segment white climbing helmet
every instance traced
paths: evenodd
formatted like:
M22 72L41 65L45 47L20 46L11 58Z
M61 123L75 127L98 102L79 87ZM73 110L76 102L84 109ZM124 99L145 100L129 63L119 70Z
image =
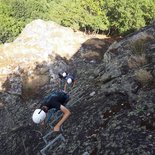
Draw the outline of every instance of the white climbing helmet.
M67 73L65 72L63 72L62 76L65 77L67 76Z
M72 83L72 79L70 78L68 78L67 81L68 84L71 84Z
M46 113L44 111L40 109L36 109L33 114L32 117L33 122L37 124L41 123L46 117Z

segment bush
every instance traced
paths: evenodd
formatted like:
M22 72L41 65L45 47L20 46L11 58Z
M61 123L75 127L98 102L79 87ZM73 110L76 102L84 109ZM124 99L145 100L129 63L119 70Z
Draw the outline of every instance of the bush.
M149 24L151 20L155 19L155 5L154 0L104 0L77 0L75 1L69 0L13 0L0 0L0 9L1 19L3 15L3 17L7 19L2 19L1 23L6 21L6 27L4 22L1 27L0 25L1 42L12 41L20 32L23 26L35 19L39 19L50 20L54 21L61 25L73 28L75 30L81 30L91 34L92 32L99 33L104 33L108 31L112 34L120 35L124 35L139 29L147 24ZM8 26L13 26L13 28L9 28ZM14 29L17 28L17 30Z
M143 13L143 17L145 21L146 24L149 24L151 20L155 19L155 1L153 0L141 0L140 3L141 1L141 6L140 7Z
M151 73L148 71L144 69L141 69L135 72L135 78L143 85L145 85L153 81L153 77Z
M10 42L13 41L13 40L21 31L24 25L25 24L21 21L19 21L17 22L14 18L4 15L0 15L0 19L1 23L0 28L0 43Z
M155 5L154 0L136 0L138 1L132 0L107 0L109 1L105 1L104 9L108 10L107 11L107 15L110 25L109 29L113 30L115 34L117 32L120 34L126 34L138 29L146 25L147 23L148 25L150 21L155 18Z
M47 2L46 0L25 0L27 1L23 0L7 0L8 2L8 4L10 8L11 16L17 19L19 19L25 21L28 19L32 19L32 20L40 18L42 19L46 17L47 16L46 12L48 11L48 7Z
M146 39L140 39L136 41L131 43L129 46L129 47L131 50L131 55L128 61L128 64L129 68L137 68L147 64L148 62L147 58L146 57L147 42L149 41L149 38L144 38Z
M59 0L55 1L50 1L49 5L50 11L50 19L55 21L62 25L71 27L74 29L78 29L83 30L89 32L94 32L92 31L99 32L104 32L109 29L111 34L119 34L124 35L139 29L147 24L149 24L149 22L155 18L155 5L154 0L136 0L138 1L132 0L104 0L106 1L100 0L96 1L92 0L78 0L74 1L70 0Z
M131 51L133 55L138 55L139 56L144 55L146 51L146 47L145 43L146 41L141 39L139 40L138 40L131 44L130 47L132 51Z
M93 13L87 9L90 3L87 4L85 1L75 0L77 1L67 0L60 0L58 4L54 1L53 0L50 4L50 19L53 20L58 23L63 25L64 26L68 26L76 30L80 30L79 29L87 32L90 31L94 31L101 30L103 31L108 29L108 21L104 12L100 12L100 14L99 15L96 11L96 14L94 9Z
M47 1L45 0L39 0L41 1L33 0L26 0L28 1L22 0L6 0L0 2L0 19L1 23L0 28L0 43L10 42L14 40L19 34L25 25L35 19L41 18L42 19L47 19L48 10Z
M148 63L148 62L145 55L137 56L132 55L129 59L128 62L129 69L130 68L137 68L142 66Z

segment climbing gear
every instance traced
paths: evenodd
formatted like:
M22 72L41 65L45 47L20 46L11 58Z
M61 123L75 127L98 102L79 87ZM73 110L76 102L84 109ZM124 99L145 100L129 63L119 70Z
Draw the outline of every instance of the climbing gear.
M43 155L46 155L46 152L49 152L52 148L58 144L64 143L65 141L65 139L63 135L62 134L63 130L61 125L60 127L60 131L53 131L55 124L63 117L64 113L60 110L59 110L52 108L53 109L49 109L47 117L47 121L46 119L45 123L49 123L48 124L52 130L52 133L51 131L44 136L43 139L46 144L46 146L39 152ZM52 103L51 97L56 96L57 96L61 95L61 99L63 95L63 97L65 101L66 102L62 104L65 106L65 105L70 99L70 97L68 93L67 93L62 89L60 89L52 92L44 98L43 102L47 102L51 100ZM67 72L65 75L65 71L63 74L58 74L61 81L59 81L65 84L72 84L74 81L74 75L72 79L71 75L69 75L69 77ZM67 78L68 77L68 80Z
M61 104L65 106L67 102L68 102L70 98L68 94L65 92L61 90L62 91L55 91L49 94L46 98L45 100L44 98L44 102L41 103L45 103L49 101L50 101L51 97L56 96L61 97L59 98L63 98L64 102ZM50 122L53 116L54 119L58 119L54 117L59 115L54 115L60 110L55 109L57 108L51 108L53 109L48 109L47 120L46 118L45 123L50 123ZM43 108L45 106L41 105L40 108L46 112ZM47 107L46 105L45 107Z
M68 73L66 72L62 72L64 73L58 73L59 78L61 79L65 79L67 77Z
M65 142L65 139L63 135L59 133L57 134L53 132L50 132L46 134L43 138L44 141L46 145L40 152L42 155L46 155L46 152L51 150L56 144L59 144L60 146L59 142ZM49 136L53 135L54 139L53 137L52 140L47 137L51 137Z
M70 78L68 78L67 81L68 84L71 84L72 83L72 79Z
M70 84L73 82L74 82L75 78L72 74L65 72L61 73L63 74L59 73L58 74L59 78L62 80L66 80L67 83Z
M65 90L66 92L66 90L71 88L72 87L74 87L76 80L74 74L65 72L61 73L58 73L58 75L60 79L59 84L59 88ZM69 87L70 85L70 88Z
M32 119L34 123L38 124L42 122L43 122L46 117L46 113L41 109L36 109L33 114L32 117Z
M62 76L65 78L67 75L67 73L65 72L63 72Z

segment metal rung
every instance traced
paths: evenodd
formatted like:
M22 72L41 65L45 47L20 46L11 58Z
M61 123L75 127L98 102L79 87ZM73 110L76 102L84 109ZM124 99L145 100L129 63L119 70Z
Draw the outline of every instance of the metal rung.
M62 151L60 149L62 149L62 147L64 148L64 143L59 145L56 149L54 149L54 152L60 151L59 152ZM63 145L63 146L62 145ZM60 148L61 147L61 148Z
M70 104L70 108L72 106L81 100L83 99L81 98L79 99L76 101L71 103L73 104Z
M83 91L84 90L80 87L80 88L70 92L69 94L72 96L76 96L74 95L77 94L79 92Z
M44 136L43 139L46 144L48 143L47 139L46 139L50 134L51 136L52 132L50 132Z
M75 103L82 99L84 96L81 96L81 97L75 100L71 101L71 104L67 105L70 106L74 105L74 103ZM81 93L79 96L82 95Z
M83 91L79 92L81 93L76 94L75 98L76 96L76 98L83 94L85 92Z
M80 96L85 92L82 92L78 94L77 93L76 98L70 100L67 105L68 105L68 104L73 102L79 98L79 96Z
M77 92L80 88L81 90L81 86L85 83L83 82L81 83L79 84L81 85L79 85L70 91L69 94L71 91L71 95L74 91L74 93Z
M72 103L67 106L67 107L71 107L72 106L76 103L80 101L87 96L89 95L87 94L85 95L80 97L80 98L73 102L70 102Z
M76 88L70 91L69 94L73 95L74 94L80 90L82 90L81 87L77 87L79 88Z
M46 155L45 151L50 147L51 149L52 147L52 146L56 141L60 139L61 140L64 142L65 140L64 136L61 134L59 135L53 140L48 143L47 144L44 148L40 151L42 155Z
M55 122L56 122L62 117L63 113L61 113L57 116L56 117L50 124L49 122L49 125L52 129Z

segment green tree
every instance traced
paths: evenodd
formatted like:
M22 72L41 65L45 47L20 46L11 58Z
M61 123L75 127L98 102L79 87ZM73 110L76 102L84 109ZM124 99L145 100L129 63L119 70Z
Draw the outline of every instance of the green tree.
M154 13L153 13L155 9L154 8L155 4L153 4L153 1L155 0L136 0L138 1L132 0L106 0L105 2L104 9L108 10L107 11L107 16L110 24L109 29L110 29L114 31L114 33L125 34L130 32L134 30L137 30L142 27L146 25L151 20L155 17ZM148 6L153 5L150 7Z
M24 25L24 23L22 21L18 22L13 18L3 14L4 15L0 15L0 19L1 23L0 28L0 43L3 43L13 41L13 40L21 31Z
M6 0L11 9L11 16L17 19L23 20L25 21L29 19L35 19L42 18L42 19L46 17L47 16L46 12L48 11L48 7L47 2L46 0L38 0L40 1L36 0Z
M9 42L13 40L21 31L24 26L28 23L35 19L41 18L42 19L47 19L48 17L48 5L46 0L39 0L41 1L35 0L1 0L0 3L0 24L1 22L0 29L0 43Z
M143 13L143 16L145 20L145 23L148 25L152 19L155 19L155 0L142 0L141 2L141 6L140 7Z
M81 30L87 32L104 32L109 29L110 33L111 34L124 35L134 31L150 23L155 17L155 4L154 0L93 0L35 0L0 0L0 15L1 15L0 19L2 24L0 26L0 31L1 37L0 35L1 42L10 41L14 39L21 31L24 26L28 23L35 19L39 19L50 20L54 21L64 26L70 27L76 30Z
M108 27L108 21L104 12L99 8L95 6L95 2L90 8L89 3L90 5L89 1L85 1L77 0L74 1L70 0L60 0L56 2L55 1L51 1L50 6L50 19L55 21L65 26L69 26L73 28L74 29L78 29L87 31L106 30Z

